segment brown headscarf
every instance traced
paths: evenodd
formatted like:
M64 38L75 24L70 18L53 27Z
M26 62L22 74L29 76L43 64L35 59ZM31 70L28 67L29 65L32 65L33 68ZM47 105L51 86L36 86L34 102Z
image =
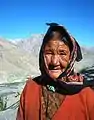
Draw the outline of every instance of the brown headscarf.
M48 23L50 24L46 24L50 26L47 31L44 37L40 51L39 56L39 62L40 70L42 75L41 79L41 83L42 83L47 86L47 85L55 87L54 88L55 92L58 92L62 94L73 94L77 93L82 89L85 87L90 86L92 86L91 82L93 83L94 81L86 81L83 76L78 73L74 73L74 65L75 61L79 62L82 58L82 55L80 47L78 43L75 39L75 38L71 36L65 28L65 27L60 25L56 23ZM47 75L45 68L46 68L43 55L43 51L45 47L45 46L49 40L51 40L53 32L59 32L61 35L61 40L66 43L69 47L71 54L70 60L68 65L64 72L57 78L56 79L52 79L49 75L48 73ZM61 77L62 79L66 79L66 82L61 81ZM74 84L77 82L81 82L81 84ZM74 83L72 85L72 82L76 82ZM71 85L70 83L71 81ZM49 90L49 87L48 88Z

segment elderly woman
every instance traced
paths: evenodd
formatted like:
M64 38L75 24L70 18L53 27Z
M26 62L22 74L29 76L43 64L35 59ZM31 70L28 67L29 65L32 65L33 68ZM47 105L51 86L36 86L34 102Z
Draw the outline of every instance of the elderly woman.
M94 81L87 81L83 76L79 74L74 72L73 66L75 61L80 61L82 58L80 47L77 42L67 31L64 27L55 23L50 23L52 24L47 24L50 26L47 32L44 37L39 56L39 65L40 67L41 75L33 79L29 78L23 91L21 96L19 109L18 110L17 116L17 120L94 120L94 90L93 92Z

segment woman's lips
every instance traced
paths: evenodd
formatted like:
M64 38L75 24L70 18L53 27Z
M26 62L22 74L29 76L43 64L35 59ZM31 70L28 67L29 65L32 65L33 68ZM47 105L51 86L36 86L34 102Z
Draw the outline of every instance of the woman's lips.
M61 66L49 66L49 72L54 73L61 73L62 72L64 68L61 68Z
M56 73L61 71L61 69L53 69L49 71L52 72Z

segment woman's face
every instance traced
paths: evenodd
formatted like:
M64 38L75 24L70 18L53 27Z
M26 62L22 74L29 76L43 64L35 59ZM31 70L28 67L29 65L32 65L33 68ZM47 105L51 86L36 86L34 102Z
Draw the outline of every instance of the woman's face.
M55 79L55 78L59 77L59 76L63 71L64 73L64 71L67 66L69 62L70 56L70 52L69 48L63 41L57 40L50 40L46 45L44 49L44 54L43 52L44 56L44 59L46 67L46 71L51 77Z

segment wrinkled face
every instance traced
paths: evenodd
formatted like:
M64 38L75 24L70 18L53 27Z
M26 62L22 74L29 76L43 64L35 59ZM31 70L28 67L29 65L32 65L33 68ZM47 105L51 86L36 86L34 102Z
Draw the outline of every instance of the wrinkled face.
M46 67L46 71L51 77L55 79L55 78L59 77L59 76L63 71L64 73L64 71L68 64L69 63L70 53L69 47L62 41L58 40L50 40L46 45L44 49L44 54L43 52L44 56L44 59Z

